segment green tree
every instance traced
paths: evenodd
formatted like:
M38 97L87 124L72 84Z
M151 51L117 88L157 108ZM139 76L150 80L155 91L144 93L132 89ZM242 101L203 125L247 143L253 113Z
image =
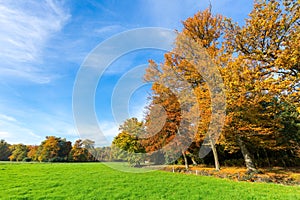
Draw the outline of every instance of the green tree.
M269 147L272 150L276 150L282 152L286 154L281 154L280 158L285 167L287 162L290 162L290 165L299 165L300 163L300 145L299 147L300 141L300 114L297 110L296 106L292 104L284 102L282 104L282 111L278 113L278 116L282 125L282 127L279 131L275 138L275 143Z
M120 130L121 132L114 139L112 143L112 150L113 154L116 159L126 159L130 165L134 166L139 167L143 158L143 153L145 153L144 147L142 146L141 142L138 137L142 135L144 131L144 126L143 122L139 122L136 118L130 118L125 121L124 124L120 125L119 131Z
M10 146L5 140L1 139L0 142L0 159L1 161L5 161L9 160L9 157L11 154L12 153L10 149Z
M111 161L112 158L110 157L112 156L111 153L111 147L96 147L94 150L95 154L92 154L95 156L96 160L103 161Z
M21 161L25 158L27 157L28 149L26 145L20 144L16 144L18 145L13 145L10 147L12 151L12 153L9 157L10 161Z

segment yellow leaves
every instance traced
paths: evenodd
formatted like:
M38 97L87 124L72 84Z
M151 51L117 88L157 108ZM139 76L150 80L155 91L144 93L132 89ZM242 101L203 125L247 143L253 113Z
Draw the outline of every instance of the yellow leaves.
M299 33L299 27L297 27L299 23L299 4L295 1L292 2L294 8L288 8L284 6L282 2L277 2L273 3L264 1L255 3L255 9L251 12L250 17L247 21L246 26L242 27L231 25L226 26L230 27L226 32L225 38L228 39L227 46L233 46L239 52L245 55L248 59L257 60L265 63L266 68L274 67L274 63L282 66L279 68L289 69L297 59L299 63L299 55L297 56L290 51L290 49L298 49L294 46L299 46L299 36L297 40L296 36L298 28L298 35ZM289 10L291 12L284 12L283 9ZM281 62L276 61L281 57ZM281 53L286 54L281 56ZM292 58L287 58L293 55Z
M183 23L184 26L183 33L184 34L189 37L195 39L196 42L199 41L202 43L203 47L208 48L215 46L217 44L217 40L220 36L221 35L222 23L223 17L220 15L212 16L211 11L210 9L207 9L202 12L197 12L194 16L189 18L185 21Z

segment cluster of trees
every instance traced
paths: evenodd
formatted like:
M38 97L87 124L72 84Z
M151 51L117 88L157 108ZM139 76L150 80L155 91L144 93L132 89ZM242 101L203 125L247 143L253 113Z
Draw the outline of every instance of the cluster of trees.
M153 82L151 100L144 123L139 122L135 119L128 119L121 128L121 133L113 140L112 149L117 155L137 164L143 159L149 159L158 163L185 163L187 168L189 163L197 163L214 164L218 171L221 164L229 164L236 165L245 164L249 171L256 171L258 166L300 166L300 63L300 6L297 0L263 0L254 2L254 8L242 27L230 19L220 15L213 15L210 8L197 13L183 22L183 30L178 34L173 51L165 54L165 62L159 65L150 59L144 80ZM201 145L207 145L212 149L211 153L203 158L199 153ZM224 126L221 130L213 120L213 115L223 117L220 121L224 121ZM195 126L192 120L200 116L196 134L188 135ZM218 127L207 136L210 126ZM176 155L182 155L174 161L169 155L174 156L174 150ZM216 77L215 68L220 72L221 81ZM175 142L173 140L181 135L185 135ZM189 143L188 149L180 148ZM142 157L150 154L150 158ZM221 99L225 93L226 99ZM129 158L133 154L136 158ZM193 93L193 97L188 94Z
M110 153L110 147L94 147L94 141L88 140L89 139L83 140L79 139L75 141L74 145L72 147L72 143L64 138L57 137L53 136L47 136L45 140L41 142L41 144L37 146L33 145L15 144L11 145L3 140L0 141L0 160L5 161L29 161L52 162L83 162L103 160L109 160L111 156Z

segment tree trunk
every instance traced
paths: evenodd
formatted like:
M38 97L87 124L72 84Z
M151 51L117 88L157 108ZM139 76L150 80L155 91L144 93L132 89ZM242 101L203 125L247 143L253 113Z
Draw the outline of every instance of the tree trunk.
M266 148L263 148L265 155L267 159L269 169L271 166L270 161L267 153L265 149Z
M218 158L218 154L215 146L211 140L210 143L211 141L211 146L213 154L215 166L215 168L218 172L220 170L220 166Z
M248 173L257 172L257 170L251 157L251 155L243 141L239 138L241 137L237 137L237 140L238 144L241 149L242 154L244 158L245 162L248 172Z
M184 151L182 151L182 153L184 160L186 170L188 170L189 167L186 155Z
M193 163L193 165L198 165L194 158L195 157L191 157L191 159Z

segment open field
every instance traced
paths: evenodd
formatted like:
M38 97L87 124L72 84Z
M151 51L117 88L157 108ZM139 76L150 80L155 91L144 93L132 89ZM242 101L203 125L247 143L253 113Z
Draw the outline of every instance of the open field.
M198 176L156 171L144 173L128 173L114 170L100 163L0 163L0 199L223 199L279 199L290 200L300 199L300 186L289 186L261 183L235 182L229 180Z

